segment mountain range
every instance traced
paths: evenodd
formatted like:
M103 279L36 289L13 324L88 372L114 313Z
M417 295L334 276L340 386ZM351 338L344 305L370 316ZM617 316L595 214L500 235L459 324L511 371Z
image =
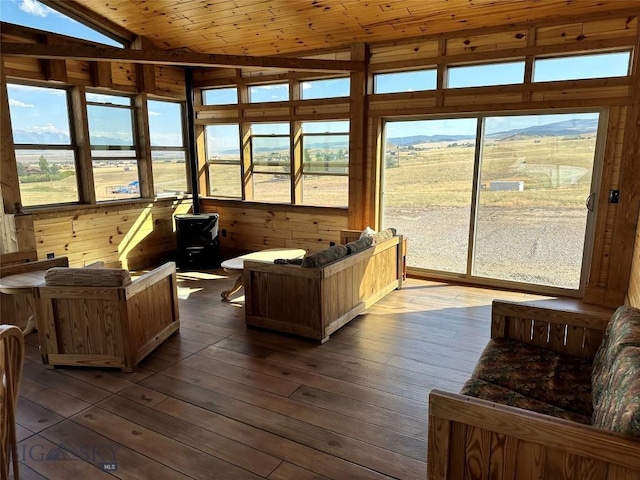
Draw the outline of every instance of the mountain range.
M486 138L498 141L527 136L535 137L540 136L574 136L597 132L598 120L594 119L575 119L497 132L485 136ZM70 136L62 131L43 131L39 132L16 129L14 133L14 142L21 144L66 145L70 144ZM455 142L465 140L473 140L475 135L437 134L433 135L413 135L402 137L388 138L386 143L401 146L407 146L430 142ZM112 137L92 136L90 140L93 145L127 145L128 141ZM337 141L328 143L333 148L348 148L347 142ZM323 140L318 140L316 144L312 139L307 139L307 146L314 146L320 144L328 144ZM260 149L260 151L274 151L281 150L287 147L274 147L270 148ZM222 152L227 154L238 153L237 149Z
M548 136L575 136L583 134L594 133L597 131L598 121L597 117L592 119L576 119L568 120L541 125L535 125L530 127L507 130L484 135L486 138L498 141L503 140L507 140L511 138L527 136L531 137ZM388 138L386 143L402 146L407 146L431 142L455 142L465 140L473 140L476 135L435 134L437 135L417 135L402 137Z
M40 144L49 145L69 145L71 142L70 137L67 133L57 130L48 130L39 132L17 129L13 131L14 142L18 144L32 144L36 145ZM128 141L112 137L98 136L91 136L90 140L93 145L130 145Z

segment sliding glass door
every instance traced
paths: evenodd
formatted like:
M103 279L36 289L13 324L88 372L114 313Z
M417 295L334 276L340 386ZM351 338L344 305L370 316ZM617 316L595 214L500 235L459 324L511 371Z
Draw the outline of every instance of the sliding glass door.
M600 114L594 112L542 115L482 116L444 120L390 121L385 124L385 165L383 178L382 225L395 227L409 238L408 267L459 277L491 279L494 283L511 282L579 290L586 249L585 242L591 208L595 203L593 181Z
M477 118L463 119L387 122L386 135L384 190L384 223L395 228L412 240L407 261L409 266L461 274L466 272L469 241L469 219L471 207L476 141Z

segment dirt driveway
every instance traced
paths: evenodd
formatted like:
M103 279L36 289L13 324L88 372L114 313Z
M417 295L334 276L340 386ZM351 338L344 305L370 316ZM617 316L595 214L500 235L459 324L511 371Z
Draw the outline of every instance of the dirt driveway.
M476 236L476 252L473 274L479 276L578 289L586 224L586 209L550 209L483 207L478 213L479 218ZM424 209L385 209L385 225L394 227L409 239L408 266L456 272L464 272L466 268L470 209L462 207L431 207Z

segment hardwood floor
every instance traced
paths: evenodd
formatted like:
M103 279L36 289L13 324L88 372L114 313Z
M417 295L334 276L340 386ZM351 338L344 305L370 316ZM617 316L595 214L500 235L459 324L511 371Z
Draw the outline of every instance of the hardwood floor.
M433 387L457 392L471 372L489 336L491 299L532 300L546 297L409 279L403 290L392 293L335 334L323 345L279 334L245 328L242 301L222 302L220 292L230 288L234 280L217 271L210 273L179 273L181 328L131 374L105 369L61 368L47 371L42 367L35 333L29 336L17 418L22 479L213 479L269 479L276 480L347 479L423 479L426 473L427 396Z

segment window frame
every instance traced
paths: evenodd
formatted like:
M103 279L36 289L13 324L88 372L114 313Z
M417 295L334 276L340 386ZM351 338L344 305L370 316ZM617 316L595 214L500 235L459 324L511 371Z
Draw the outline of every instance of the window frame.
M17 158L17 152L21 150L52 150L69 151L73 158L75 183L76 187L76 199L68 202L59 202L30 205L23 205L24 208L33 209L58 205L64 205L77 204L81 202L81 189L79 171L79 160L78 151L73 130L73 110L71 104L70 88L65 86L53 86L48 83L44 85L38 83L12 82L6 82L7 92L7 102L9 98L8 87L12 85L63 91L65 94L65 100L68 126L69 130L69 144L37 144L16 143L13 136L11 140L13 145L14 153ZM5 120L13 124L13 118L10 113L9 118ZM19 175L18 177L18 185L20 185ZM16 170L18 161L16 157Z
M239 200L243 200L245 196L244 188L242 183L243 169L243 165L240 130L240 123L212 123L204 126L205 152L205 165L225 165L238 166L240 173L238 180L240 184L240 196L212 195L212 188L213 186L210 174L210 167L206 169L206 179L207 195L217 198ZM238 147L239 151L238 160L222 159L217 159L209 158L208 137L207 128L212 127L219 127L221 126L231 126L236 128L238 132Z
M138 188L137 196L133 196L120 199L104 199L98 200L96 195L95 203L99 204L116 201L137 200L143 198L143 189L140 183L142 179L141 168L142 160L140 154L139 136L138 136L136 120L136 109L133 96L116 92L105 93L100 91L87 90L85 94L85 104L87 115L87 129L90 147L89 150L89 158L92 171L94 171L94 162L99 161L115 162L116 161L132 161L135 163L137 176ZM91 141L91 128L89 124L89 106L96 106L104 108L112 108L125 110L129 110L131 123L132 145L94 145ZM125 98L129 101L129 105L124 105L91 101L88 97L93 94ZM122 156L94 156L94 152L132 152L132 155ZM95 182L95 177L93 174L93 192L97 192L97 186Z
M186 107L183 101L177 100L171 100L155 98L147 98L147 119L149 120L149 102L161 102L179 105L180 114L181 140L182 146L154 146L151 140L151 126L149 121L149 145L152 175L154 179L154 196L157 198L171 198L179 195L183 193L191 193L189 177L190 168L189 167L189 150L187 144L188 143L186 127ZM184 156L184 167L185 183L186 187L184 192L176 192L158 195L155 179L155 172L153 168L154 162L153 156L154 152L183 152Z
M538 56L534 57L533 61L531 77L531 84L536 84L550 82L575 81L580 81L597 79L616 78L621 78L628 77L631 73L634 50L627 48L603 51L601 50L594 51L572 52L571 54L567 54L543 56ZM591 57L610 54L618 54L627 52L628 56L626 72L624 75L610 75L579 77L574 77L546 80L536 80L536 64L538 61L557 60Z

